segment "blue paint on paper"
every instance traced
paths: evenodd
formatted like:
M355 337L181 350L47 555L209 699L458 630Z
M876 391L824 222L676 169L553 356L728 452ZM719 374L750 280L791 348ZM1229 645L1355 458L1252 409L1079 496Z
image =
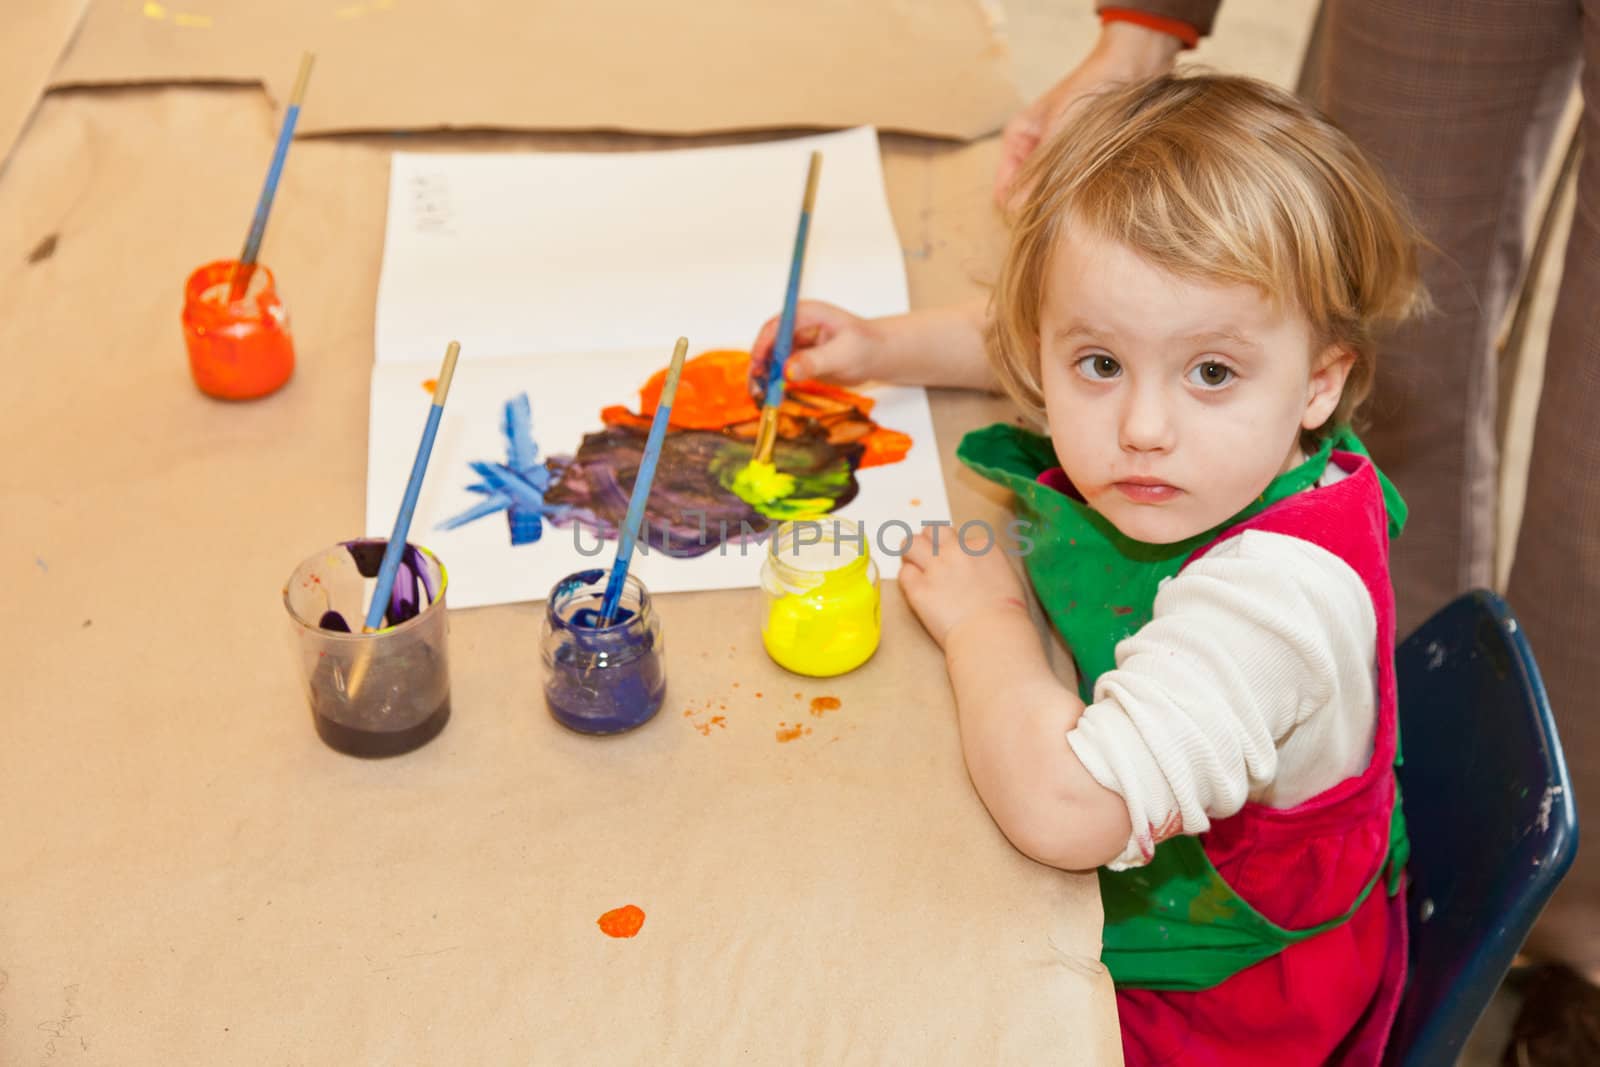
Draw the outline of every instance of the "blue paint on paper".
M480 480L466 486L469 491L484 498L466 510L438 524L438 530L454 529L490 515L506 511L512 546L536 543L542 538L544 518L562 518L569 509L563 506L546 506L544 497L550 486L552 472L539 458L539 450L532 434L531 405L527 393L521 393L505 403L503 426L507 447L506 462L473 461L468 464Z

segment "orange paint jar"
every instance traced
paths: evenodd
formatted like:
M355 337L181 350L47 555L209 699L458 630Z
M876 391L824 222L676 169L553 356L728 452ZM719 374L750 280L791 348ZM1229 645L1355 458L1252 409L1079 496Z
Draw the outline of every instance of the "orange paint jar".
M192 376L197 387L206 394L223 399L238 400L258 398L274 392L288 380L294 370L294 353L285 310L277 295L272 272L259 264L254 268L246 293L239 300L229 301L227 289L236 261L227 260L208 264L191 273L186 284L182 323Z

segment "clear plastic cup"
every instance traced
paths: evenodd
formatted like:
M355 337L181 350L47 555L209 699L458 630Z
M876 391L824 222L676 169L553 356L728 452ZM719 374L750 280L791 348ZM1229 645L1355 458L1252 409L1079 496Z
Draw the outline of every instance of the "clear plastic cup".
M409 752L427 743L445 727L451 712L447 643L448 627L445 597L448 575L442 563L429 550L407 543L382 627L372 634L361 634L366 603L387 543L386 539L363 539L339 543L306 559L293 571L283 591L315 727L322 740L340 752L363 757L383 757Z

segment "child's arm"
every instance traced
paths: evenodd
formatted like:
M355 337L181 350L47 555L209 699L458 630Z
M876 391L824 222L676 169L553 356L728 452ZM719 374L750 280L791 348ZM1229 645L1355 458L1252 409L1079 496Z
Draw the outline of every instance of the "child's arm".
M984 301L869 320L822 301L801 301L796 310L794 350L786 366L787 379L818 378L848 385L870 380L900 384L998 390L985 354L984 333L987 310ZM751 373L752 393L759 393L771 355L779 321L774 317L763 326L752 348Z
M974 787L1002 831L1019 850L1039 862L1067 869L1092 869L1118 857L1133 830L1123 797L1097 783L1079 760L1066 736L1084 712L1083 702L1054 676L1024 603L1021 581L998 551L971 556L946 540L936 555L928 532L914 540L902 561L899 583L932 637L943 647L958 708L963 753Z
M997 823L1019 849L1045 863L1072 868L1101 864L1119 867L1147 863L1159 842L1177 834L1201 834L1254 798L1270 807L1292 807L1363 771L1372 758L1376 725L1376 613L1367 587L1350 565L1321 547L1285 534L1249 532L1222 542L1160 588L1151 621L1117 645L1116 668L1099 676L1095 704L1088 709L1051 674L1021 600L1022 583L1000 555L968 556L949 537L935 554L928 532L914 540L900 571L900 586L929 633L943 648L958 703L963 748L973 782Z

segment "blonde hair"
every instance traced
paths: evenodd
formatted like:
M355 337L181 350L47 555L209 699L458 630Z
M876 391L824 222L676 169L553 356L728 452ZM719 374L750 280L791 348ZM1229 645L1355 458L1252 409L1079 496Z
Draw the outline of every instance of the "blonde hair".
M1319 345L1340 344L1356 355L1338 407L1319 430L1305 435L1308 445L1351 417L1372 388L1375 333L1418 312L1426 303L1416 267L1421 238L1398 196L1348 137L1301 100L1264 82L1233 75L1160 76L1087 99L1067 127L1037 151L1022 179L1030 189L1015 219L1008 252L993 297L988 350L1002 385L1032 418L1043 421L1044 405L1040 377L1040 310L1051 253L1068 225L1084 226L1137 252L1149 263L1177 276L1254 286L1277 305L1295 307L1308 318Z

